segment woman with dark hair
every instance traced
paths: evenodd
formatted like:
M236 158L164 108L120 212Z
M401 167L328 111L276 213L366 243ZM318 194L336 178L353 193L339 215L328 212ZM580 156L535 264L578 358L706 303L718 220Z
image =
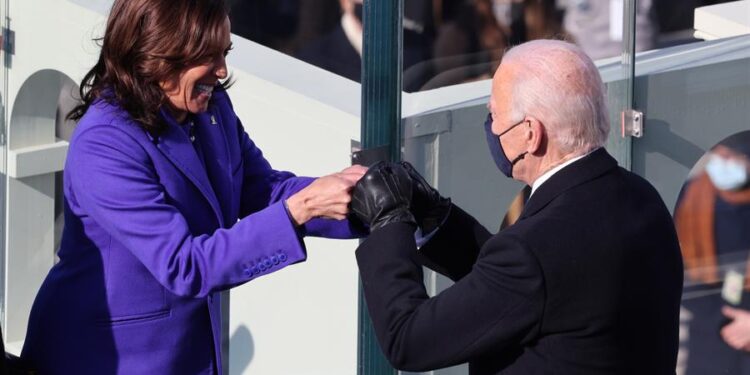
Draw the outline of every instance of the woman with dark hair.
M22 356L45 374L221 374L221 307L220 292L306 259L303 235L350 239L359 233L346 219L351 189L366 170L359 166L316 179L296 177L288 172L274 171L245 132L226 93L227 73L225 58L231 47L227 8L222 0L115 0L109 16L99 59L80 85L83 103L69 115L80 122L72 138L64 172L65 223L58 263L51 269L34 302Z

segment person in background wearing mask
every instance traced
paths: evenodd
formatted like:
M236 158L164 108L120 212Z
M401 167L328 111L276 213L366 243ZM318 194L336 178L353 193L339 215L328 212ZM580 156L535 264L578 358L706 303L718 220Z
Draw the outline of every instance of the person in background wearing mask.
M354 187L351 209L372 231L356 252L366 301L382 351L396 368L409 371L426 371L468 362L470 374L674 374L677 354L679 308L683 277L681 257L672 217L655 189L644 179L620 167L603 147L610 130L602 81L591 59L577 46L561 41L537 40L512 48L506 53L494 77L485 130L491 153L503 174L531 185L532 193L518 222L493 235L455 204L444 210L446 201L406 164L381 164L373 166ZM455 280L455 284L431 298L423 285L422 264ZM418 250L413 235L417 227L427 234L426 223L442 223L431 238Z
M750 130L729 137L711 149L704 170L687 182L675 210L675 223L687 271L684 306L690 313L687 353L686 374L750 374L750 358L747 354L750 349L750 295L747 290L748 258L750 247L750 185L748 178L750 167Z

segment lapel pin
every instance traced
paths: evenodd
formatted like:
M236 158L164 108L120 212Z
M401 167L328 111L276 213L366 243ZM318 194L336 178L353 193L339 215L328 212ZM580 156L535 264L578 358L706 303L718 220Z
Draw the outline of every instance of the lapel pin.
M210 120L211 120L211 124L214 125L218 124L217 123L216 119L215 119L214 115L211 115Z

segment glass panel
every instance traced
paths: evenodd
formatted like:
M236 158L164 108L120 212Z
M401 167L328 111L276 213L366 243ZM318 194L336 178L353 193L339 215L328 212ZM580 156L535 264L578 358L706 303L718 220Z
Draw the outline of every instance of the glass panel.
M232 29L233 33L321 68L359 83L361 76L361 59L363 47L363 0L283 0L279 1L232 1ZM404 66L405 70L414 66L429 64L434 36L434 22L435 14L432 0L406 0L405 4L404 37ZM421 69L411 70L403 83L404 90L415 91L427 78L428 71Z
M703 171L703 155L726 137L745 130L744 139L748 140L747 127L750 108L750 36L677 46L637 55L633 94L635 107L646 113L645 135L632 141L632 170L647 179L654 185L669 208L675 208L679 194L686 196L683 184ZM439 95L417 94L406 98L404 106L420 108L424 100L419 95L444 104L440 107L407 117L404 121L404 158L414 164L419 171L445 195L472 214L489 230L494 233L517 210L521 184L502 177L489 157L481 127L486 111L484 105L489 97L478 93L490 91L489 83L466 90L447 90ZM690 345L708 342L690 332L708 325L715 345L719 345L721 327L729 318L722 320L720 309L722 288L727 269L737 268L744 274L748 245L738 252L716 258L719 280L710 285L704 285L686 278L683 306L681 347L677 374L685 374L686 367L691 363ZM599 67L612 103L612 93L622 91L622 65L620 61L600 62ZM734 371L726 362L733 360L739 364L746 355L735 351L732 358L724 356L709 360L713 370L705 373L723 372L724 368ZM450 284L449 280L427 272L425 282L428 292L435 295ZM617 155L617 149L611 149L612 142L621 142L617 122L613 122L608 148L610 153ZM694 348L693 361L712 352L725 350L711 347ZM713 306L710 319L702 317L693 312L702 308L704 300ZM437 375L466 373L465 367L460 367L430 372ZM739 306L748 307L746 289L740 287L742 298ZM690 216L699 221L709 216L698 211ZM717 231L732 230L733 226L722 225ZM611 117L617 118L619 114L610 105Z
M750 135L747 130L750 111L750 35L666 49L642 56L636 61L635 96L636 107L644 110L646 120L644 137L633 142L633 171L647 178L658 190L668 207L673 208L676 227L682 248L685 268L685 278L680 322L681 327L677 374L693 374L716 373L741 374L747 360L747 350L735 338L748 335L745 315L750 308L747 291L748 237L749 208L747 174L750 169Z
M405 89L427 90L445 86L491 78L500 61L504 50L511 46L529 40L555 36L562 36L564 28L561 8L553 0L533 1L511 0L477 0L467 1L445 0L432 2L434 17L434 36L427 48L429 60L424 61L412 68L404 63ZM409 77L414 81L409 87L405 84ZM594 7L598 7L599 1L592 1ZM405 44L404 49L418 47L410 47ZM618 47L614 54L620 53Z
M445 0L431 2L433 13L434 35L426 49L430 58L412 66L406 63L406 53L409 48L422 48L426 46L411 47L405 42L404 87L407 91L424 90L490 78L497 67L504 51L509 47L526 41L543 38L562 38L578 43L594 60L618 56L623 52L623 0L476 0L469 1ZM652 24L649 17L650 1L645 0L636 13L643 41L650 40ZM644 42L642 48L651 47ZM406 13L405 24L409 18Z
M681 339L679 369L679 374L697 374L712 373L741 374L747 360L747 353L750 349L750 295L747 282L750 235L747 229L750 223L750 131L743 131L729 136L710 148L694 165L681 189L674 211L675 223L684 258L685 274L681 319Z
M628 17L623 16L625 5L633 5L631 1L527 1L445 1L440 5L446 15L440 20L433 52L431 78L420 89L424 91L407 96L404 102L404 159L412 162L419 171L444 194L476 218L493 234L516 221L530 190L521 183L504 177L497 169L489 154L483 129L491 86L489 80L498 66L504 50L511 45L538 38L561 37L577 42L593 59L602 59L596 63L602 69L616 72L605 76L611 130L607 148L623 166L629 164L630 140L619 135L620 113L633 105L628 97L632 82L632 62L634 43L628 44L623 41L633 40L633 34L626 29L628 25L639 25L640 12L647 11L648 7L631 9ZM450 280L426 269L424 283L433 296L453 284ZM426 373L436 375L461 375L469 373L466 364ZM458 84L468 84L432 91L428 89ZM471 40L461 49L460 41ZM404 79L411 73L405 68ZM610 19L617 21L611 26Z
M7 298L6 293L7 268L5 243L6 231L5 215L6 209L7 163L7 140L6 136L7 132L8 116L8 75L7 62L11 56L7 52L5 46L6 31L9 27L9 22L10 18L8 13L9 5L9 0L0 0L0 25L2 25L2 31L3 41L0 45L3 47L0 53L0 62L2 65L0 73L0 196L3 196L0 200L0 329L4 346L7 336L8 322L6 318L7 307L6 302Z
M606 61L610 58L619 58L629 35L623 31L630 14L634 15L634 45L637 52L663 48L696 41L693 28L693 15L696 7L726 2L713 0L669 0L665 1L641 0L446 0L439 1L406 0L404 50L404 89L409 92L425 90L484 79L491 77L506 48L525 41L542 38L562 38L577 43L595 60ZM410 6L431 9L432 17L421 18L426 12L410 15ZM421 37L410 40L406 35L417 31ZM409 31L409 25L425 25ZM629 5L631 10L622 10ZM734 14L743 14L740 9Z

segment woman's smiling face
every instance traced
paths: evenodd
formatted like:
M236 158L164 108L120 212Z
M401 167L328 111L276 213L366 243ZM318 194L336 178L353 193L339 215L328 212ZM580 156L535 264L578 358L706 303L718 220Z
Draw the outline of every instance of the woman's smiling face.
M184 70L174 79L160 84L166 96L168 107L175 120L182 123L187 117L188 113L196 114L206 111L214 88L218 85L220 80L226 79L228 74L225 58L231 48L230 29L230 20L226 18L222 32L222 37L225 41L226 48L223 52L213 56L209 56Z

